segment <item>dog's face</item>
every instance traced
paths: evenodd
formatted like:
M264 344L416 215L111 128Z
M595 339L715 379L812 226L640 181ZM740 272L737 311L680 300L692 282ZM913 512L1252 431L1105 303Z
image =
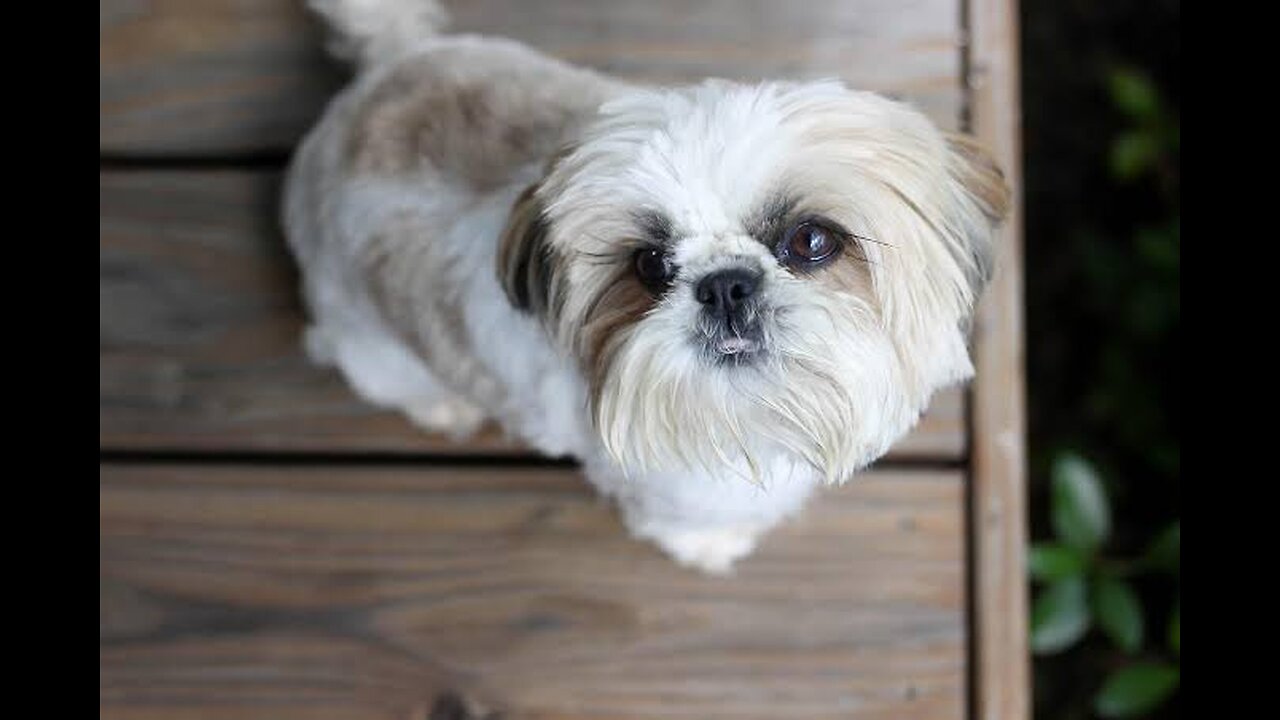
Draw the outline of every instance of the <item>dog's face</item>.
M972 142L940 133L923 115L903 105L833 83L740 85L716 81L681 90L639 91L606 103L595 120L516 204L500 249L499 271L512 302L540 317L559 344L579 362L590 387L593 418L606 448L624 469L638 471L732 467L754 470L779 452L798 458L835 483L880 455L911 427L935 390L973 374L966 344L968 321L989 271L993 229L1005 213L1008 192L995 165Z

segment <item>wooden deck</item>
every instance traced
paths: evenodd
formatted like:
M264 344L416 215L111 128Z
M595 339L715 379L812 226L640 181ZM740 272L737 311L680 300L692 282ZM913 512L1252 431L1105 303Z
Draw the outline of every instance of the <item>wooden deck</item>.
M982 383L940 395L917 430L857 482L819 497L802 517L773 533L732 579L711 579L678 568L650 546L629 540L614 515L565 464L538 458L490 429L464 444L418 432L398 417L360 404L332 372L309 367L300 353L297 281L276 224L280 172L294 143L342 82L342 70L324 59L316 29L296 0L101 0L100 125L100 568L101 714L102 718L695 719L734 718L1023 718L1028 716L1021 547L1023 526L1018 226L1006 232L1007 259L979 322L975 343ZM832 76L912 100L947 128L970 127L995 147L1017 179L1015 36L1009 5L991 0L858 0L793 3L480 0L450 3L455 29L511 35L567 59L635 78L676 82L711 75L743 78Z

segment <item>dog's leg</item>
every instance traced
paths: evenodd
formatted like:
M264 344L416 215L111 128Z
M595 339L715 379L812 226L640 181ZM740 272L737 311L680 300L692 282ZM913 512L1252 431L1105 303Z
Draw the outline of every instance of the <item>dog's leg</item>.
M761 537L801 507L820 481L810 474L783 467L776 468L758 485L738 476L711 478L699 473L675 474L645 474L628 478L601 453L583 463L589 480L604 494L613 498L618 504L626 527L636 538L651 541L682 565L715 575L726 575L732 572L735 563L752 553Z
M628 512L624 506L624 519L633 536L653 542L680 564L713 575L730 575L735 562L747 556L755 549L758 539L768 528L762 525L749 523L715 526L702 526L696 523L681 523L646 516L642 513Z
M336 349L334 341L323 325L316 323L306 326L303 335L303 346L308 359L314 364L321 367L333 367L336 363Z
M322 365L336 365L358 395L374 405L401 410L413 423L428 431L445 433L457 440L471 435L487 417L482 409L448 389L436 379L422 363L397 340L364 329L357 333L343 333L318 323L309 327L305 333L304 344L313 362Z
M465 439L475 432L485 419L485 412L474 404L440 388L437 395L421 395L406 402L401 406L406 415L418 426L429 431L446 433L456 440Z

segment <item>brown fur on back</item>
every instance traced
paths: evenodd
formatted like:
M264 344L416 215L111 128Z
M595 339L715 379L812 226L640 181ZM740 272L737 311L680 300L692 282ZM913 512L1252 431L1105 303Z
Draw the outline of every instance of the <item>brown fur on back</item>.
M398 63L370 90L353 118L346 153L348 163L355 173L403 175L433 168L447 177L463 179L479 192L489 191L510 182L516 170L546 160L603 99L608 85L602 81L597 93L583 92L579 76L588 72L574 69L567 78L563 67L551 67L548 60L532 63L494 62L462 45L436 47ZM575 92L566 92L566 85L573 79Z

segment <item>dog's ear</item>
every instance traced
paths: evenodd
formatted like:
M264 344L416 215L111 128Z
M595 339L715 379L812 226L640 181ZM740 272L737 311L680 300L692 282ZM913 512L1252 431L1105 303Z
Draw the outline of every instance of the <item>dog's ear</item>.
M527 188L514 203L500 240L497 257L499 278L506 294L513 307L547 320L556 294L554 290L560 265L557 254L548 244L548 222L544 216L543 207L537 196L538 185L534 184Z
M988 150L971 137L957 134L945 134L948 151L947 170L951 187L959 204L957 226L963 257L957 258L965 269L974 299L978 296L990 278L994 263L994 231L1006 218L1009 212L1012 194L1001 170Z

